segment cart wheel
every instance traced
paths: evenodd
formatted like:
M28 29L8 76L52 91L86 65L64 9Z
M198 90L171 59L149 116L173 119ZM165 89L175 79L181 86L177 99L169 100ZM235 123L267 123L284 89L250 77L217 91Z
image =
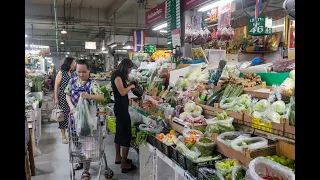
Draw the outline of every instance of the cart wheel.
M111 169L107 169L109 170L106 170L105 175L106 180L107 179L111 179L113 177L114 173Z

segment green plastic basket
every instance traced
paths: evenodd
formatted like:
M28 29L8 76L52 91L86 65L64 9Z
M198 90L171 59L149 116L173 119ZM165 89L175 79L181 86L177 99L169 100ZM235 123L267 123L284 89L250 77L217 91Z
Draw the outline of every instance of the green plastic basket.
M107 126L110 131L115 134L116 134L116 120L114 116L108 116L107 119ZM134 126L132 126L131 129L132 136L133 138L136 137L136 127Z
M281 85L285 80L285 79L289 77L289 72L279 73L271 72L273 73L257 73L255 74L260 75L262 81L265 81L267 86L277 85ZM240 73L240 77L242 77L242 75L244 74Z

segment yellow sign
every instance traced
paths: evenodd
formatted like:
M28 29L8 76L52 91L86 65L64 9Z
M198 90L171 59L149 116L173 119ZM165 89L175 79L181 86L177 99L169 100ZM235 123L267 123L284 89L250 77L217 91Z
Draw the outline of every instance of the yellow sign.
M28 63L28 56L25 56L25 63Z
M264 131L272 133L272 122L265 120L256 118L252 118L252 128L258 129Z

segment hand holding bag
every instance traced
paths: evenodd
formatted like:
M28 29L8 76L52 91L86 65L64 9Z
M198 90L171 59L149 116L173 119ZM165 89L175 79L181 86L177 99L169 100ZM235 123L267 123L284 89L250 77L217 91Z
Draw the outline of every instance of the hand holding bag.
M64 121L64 113L62 109L61 109L59 105L56 105L52 111L51 118L51 120L55 121L60 122Z

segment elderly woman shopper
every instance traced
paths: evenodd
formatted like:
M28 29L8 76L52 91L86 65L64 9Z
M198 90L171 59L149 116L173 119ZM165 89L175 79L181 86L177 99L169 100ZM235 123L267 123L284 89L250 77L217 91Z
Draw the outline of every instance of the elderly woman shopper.
M103 93L100 89L99 84L94 80L90 78L90 69L87 61L85 60L78 60L76 64L76 70L77 76L73 78L71 78L65 90L66 98L68 104L71 112L73 112L75 109L80 98L81 97L87 100L89 100L90 104L90 105L94 105L92 101L103 101L104 97ZM82 174L81 180L88 180L90 179L90 175L89 171L90 167L90 162L85 162L82 164L76 165L75 169L79 169L84 168L84 170ZM74 128L69 128L71 129L71 133L73 137L77 137ZM72 119L74 118L70 119L69 125L72 127L74 119ZM80 144L77 141L76 144Z

